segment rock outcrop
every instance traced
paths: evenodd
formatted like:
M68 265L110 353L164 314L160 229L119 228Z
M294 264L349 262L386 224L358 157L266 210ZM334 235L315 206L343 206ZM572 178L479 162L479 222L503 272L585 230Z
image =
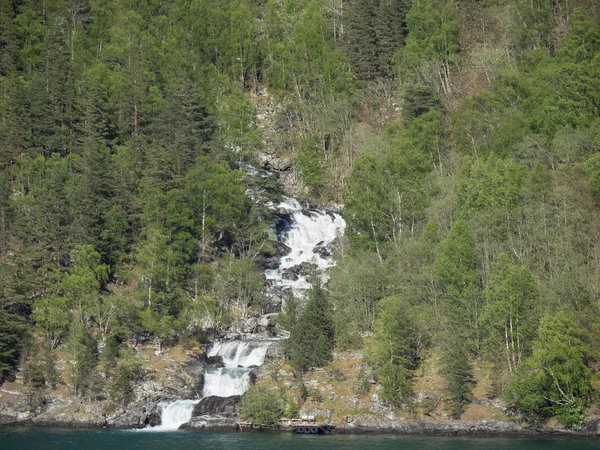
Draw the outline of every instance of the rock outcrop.
M235 430L237 422L239 418L239 412L238 408L241 402L241 396L237 396L223 397L213 396L202 399L195 407L190 421L183 428L207 430L224 431Z
M285 158L279 158L274 150L268 150L267 151L259 153L258 157L260 166L264 169L273 173L278 179L282 187L284 194L290 196L297 196L301 191L303 187L303 184L297 172L294 168L293 159L289 157Z
M192 417L195 417L209 415L219 415L229 417L236 417L239 415L238 408L241 402L241 396L235 395L236 396L225 397L211 396L203 399L193 408Z
M592 425L590 431L586 428L577 431L563 430L544 427L534 428L524 427L514 423L481 420L477 421L431 422L425 421L389 420L365 416L349 420L346 425L340 424L341 429L348 433L385 433L442 436L496 436L519 437L548 436L588 436L592 437L600 435L600 431Z

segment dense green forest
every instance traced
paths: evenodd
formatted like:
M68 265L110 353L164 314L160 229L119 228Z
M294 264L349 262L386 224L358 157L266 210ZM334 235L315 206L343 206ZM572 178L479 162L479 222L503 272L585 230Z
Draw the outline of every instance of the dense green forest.
M435 347L444 353L444 371L456 418L470 401L474 364L483 361L495 364L494 392L530 423L554 417L570 428L582 424L587 407L598 399L600 346L600 4L592 0L67 0L0 0L0 380L11 377L19 363L29 385L39 388L60 382L54 361L57 350L71 355L74 392L87 396L107 386L116 400L126 402L139 364L121 344L138 334L162 343L200 339L259 309L265 292L261 261L274 253L273 214L258 197L276 201L282 193L273 178L257 176L247 169L267 146L291 161L302 182L302 195L316 205L343 203L348 235L336 245L337 263L325 288L316 283L305 302L290 301L281 322L292 331L286 355L299 373L328 361L332 350L362 349L388 402L402 408L412 393L412 380L425 353ZM257 111L265 97L277 104L273 134L259 126ZM100 366L107 377L96 377Z

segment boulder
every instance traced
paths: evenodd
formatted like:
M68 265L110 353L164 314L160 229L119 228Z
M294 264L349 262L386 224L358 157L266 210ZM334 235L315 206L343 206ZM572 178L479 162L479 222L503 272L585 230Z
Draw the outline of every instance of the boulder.
M260 336L265 337L274 336L276 333L275 328L276 324L274 318L278 314L272 313L257 317L250 317L244 320L242 327L242 331L246 336L255 337Z
M266 294L263 298L260 304L261 312L262 315L277 313L281 312L282 309L283 299L286 295L280 287L274 286L269 286Z
M293 167L293 162L292 158L280 158L273 152L260 152L258 156L259 163L262 168L269 171L284 172L289 170Z
M193 408L192 417L207 416L212 416L216 415L228 417L237 417L238 413L238 407L241 402L241 396L235 395L236 396L225 397L211 396L203 399Z
M237 423L238 419L233 417L213 416L200 416L198 417L192 417L188 423L181 426L180 429L208 430L213 431L233 431L237 430Z
M281 278L286 280L295 281L299 279L298 274L291 270L291 268L289 269L285 269L282 271Z

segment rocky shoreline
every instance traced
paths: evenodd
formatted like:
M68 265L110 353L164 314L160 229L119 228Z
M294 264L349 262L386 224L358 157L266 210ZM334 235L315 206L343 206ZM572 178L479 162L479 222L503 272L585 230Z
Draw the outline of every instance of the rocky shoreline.
M569 430L546 427L527 427L512 423L482 420L476 421L432 422L427 421L389 420L366 416L348 419L346 426L338 426L335 433L356 434L383 434L441 436L552 438L600 439L600 419L591 420L586 426L578 430ZM138 428L138 418L143 406L139 403L122 415L107 422L90 414L69 417L57 416L45 418L40 416L28 419L23 419L0 413L0 427L47 427L81 429L131 429ZM211 431L228 432L239 431L238 423L239 419L230 403L221 414L201 415L193 416L189 423L183 425L181 429L197 431ZM255 428L241 430L244 431L291 432L291 426L284 424L261 429Z
M109 410L105 402L87 401L75 396L60 396L58 392L49 394L42 412L32 413L25 390L18 392L16 386L0 388L0 427L46 427L88 429L139 429L140 419L145 412L147 427L161 424L161 411L165 404L178 399L197 398L204 384L203 374L207 363L211 362L202 351L193 355L180 366L189 378L184 387L179 380L183 377L173 377L168 384L147 380L139 386L137 400L128 406ZM452 420L442 417L413 420L391 414L386 418L388 410L377 404L371 406L372 413L348 417L346 421L339 423L336 432L351 434L392 434L437 436L582 438L583 439L600 438L600 418L589 417L586 426L577 430L567 430L548 426L528 427L513 422L498 420ZM222 431L238 431L240 396L226 397L206 397L195 406L190 421L180 428L189 430ZM305 408L300 413L300 417L309 416L331 417L331 411ZM281 359L281 346L273 343L267 351L267 359L273 361ZM256 369L255 378L270 379L275 372L279 377L282 371L269 371L265 366ZM270 427L263 431L291 432L291 425L282 423L276 427ZM315 376L324 373L314 372Z
M549 438L567 438L586 439L593 438L600 439L600 426L588 427L575 431L547 428L529 428L507 423L486 421L455 423L405 422L398 422L383 424L373 424L371 420L358 418L354 426L349 426L343 431L338 430L334 433L384 435L388 434L407 435L474 437ZM92 418L80 420L53 420L13 421L4 417L0 417L0 428L7 427L27 427L75 429L133 429L138 428L134 422L107 425L103 427L102 422ZM192 419L189 424L183 425L180 429L195 431L239 432L236 419L212 416ZM276 427L271 427L267 429L250 429L241 431L272 432L290 432L292 428L283 425Z

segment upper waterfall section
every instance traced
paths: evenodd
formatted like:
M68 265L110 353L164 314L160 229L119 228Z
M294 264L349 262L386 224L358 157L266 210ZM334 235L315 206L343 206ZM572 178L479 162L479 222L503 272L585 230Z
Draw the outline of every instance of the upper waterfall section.
M331 255L333 242L336 237L343 235L346 224L342 216L336 213L313 209L303 209L300 203L294 198L286 198L277 206L281 211L289 214L289 221L287 220L278 236L279 241L291 249L290 253L282 257L278 268L265 271L266 278L276 286L287 288L298 294L310 287L307 276L311 269L316 269L322 272L335 264Z

